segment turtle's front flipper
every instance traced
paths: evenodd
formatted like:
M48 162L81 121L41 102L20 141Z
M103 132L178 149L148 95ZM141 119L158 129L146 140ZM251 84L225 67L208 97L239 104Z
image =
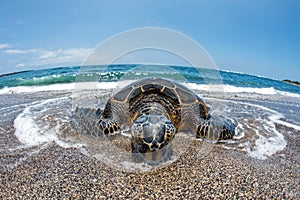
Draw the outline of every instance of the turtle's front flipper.
M213 116L206 120L205 119L201 119L197 128L196 137L198 138L202 138L215 141L222 140L232 139L235 134L235 127L236 127L229 119Z
M120 129L120 127L118 123L114 120L108 118L104 118L102 116L98 121L97 123L98 127L102 133L103 134L107 136L112 136L112 134Z
M75 122L76 128L79 133L90 135L98 137L102 137L104 135L109 136L114 132L120 129L120 127L117 123L112 120L108 118L103 118L101 109L85 108L76 108L74 113L73 116Z

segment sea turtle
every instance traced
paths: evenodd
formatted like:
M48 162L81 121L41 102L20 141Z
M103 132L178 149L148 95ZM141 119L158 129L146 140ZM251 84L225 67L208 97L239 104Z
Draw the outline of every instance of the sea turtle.
M109 136L114 134L124 127L130 127L132 139L132 148L133 152L145 153L150 152L154 152L162 148L172 141L175 135L178 131L189 130L198 138L202 138L215 141L230 139L235 135L235 125L228 119L222 117L212 116L209 113L209 108L199 96L191 90L181 84L162 78L157 78L153 77L139 80L125 87L111 97L107 102L103 112L99 109L92 111L95 115L97 120L92 123L86 124L89 133L96 136L104 135Z

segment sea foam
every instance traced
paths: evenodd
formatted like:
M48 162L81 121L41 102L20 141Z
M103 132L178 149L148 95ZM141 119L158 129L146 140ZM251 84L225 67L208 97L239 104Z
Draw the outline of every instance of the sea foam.
M295 97L300 98L300 95L298 94L276 90L276 89L272 87L266 88L259 88L245 87L241 87L230 85L208 84L204 84L188 83L184 83L186 86L194 90L197 90L211 92L217 92L236 93L253 93L267 95L275 95L277 94L285 96Z
M116 82L80 82L76 83L58 84L47 85L43 86L26 86L10 87L6 87L0 90L0 95L3 94L27 93L41 92L48 91L67 91L80 90L99 89L106 89L115 88L119 84Z
M46 91L62 91L66 90L71 91L78 90L101 89L112 89L116 88L119 89L133 82L135 80L123 80L116 82L81 82L58 84L54 84L42 86L24 86L10 87L6 87L0 90L0 94L29 93L39 92ZM300 94L288 92L277 90L272 87L264 88L242 87L234 86L232 85L208 84L186 83L182 83L190 89L211 92L215 92L238 93L253 93L267 95L279 95L293 97L300 98Z
M239 144L239 147L244 149L248 154L250 156L259 159L264 160L278 152L286 147L287 143L283 134L276 129L276 123L281 124L285 126L293 128L296 130L300 131L300 127L291 123L286 122L282 120L286 117L282 114L272 109L259 105L250 103L242 102L237 102L229 100L225 100L236 105L236 110L247 110L248 114L252 116L249 122L248 117L244 116L240 119L238 119L239 123L237 128L238 136L234 139L240 139L244 137L249 130L256 134L257 138L254 143L254 146L250 145L250 140ZM239 107L244 105L244 109ZM237 115L239 113L233 113L233 115Z
M81 144L70 144L63 141L59 139L58 135L60 134L60 120L54 121L47 120L47 115L38 116L38 114L43 113L47 113L48 107L59 105L62 101L68 99L66 96L62 98L49 99L47 100L34 102L29 106L24 109L16 118L14 121L15 135L21 143L28 147L41 145L47 143L55 142L61 146L66 148L74 146L81 146ZM54 125L52 124L49 123L54 123Z

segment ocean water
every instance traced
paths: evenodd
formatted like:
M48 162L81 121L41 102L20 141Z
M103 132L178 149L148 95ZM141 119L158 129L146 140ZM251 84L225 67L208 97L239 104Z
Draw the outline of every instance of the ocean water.
M286 95L291 95L296 94L300 95L300 87L286 83L279 80L271 79L247 74L209 69L203 69L191 67L177 66L142 65L113 65L107 66L103 65L101 66L91 66L81 67L77 66L73 67L64 67L48 69L27 71L22 72L9 75L0 75L0 89L4 89L2 93L13 87L26 86L42 86L56 84L80 82L114 82L126 79L129 80L136 80L145 77L153 76L164 77L175 80L185 81L190 83L201 84L223 84L228 88L225 92L250 92L266 94L274 94L282 92L286 92Z
M6 169L16 166L29 156L38 152L54 142L64 148L76 148L84 154L98 159L106 163L129 170L134 169L148 170L153 168L145 164L138 164L131 161L130 147L130 135L128 127L122 130L120 136L113 140L97 139L80 134L80 129L76 120L80 120L74 111L76 107L89 108L104 108L106 100L121 88L134 81L144 77L163 77L180 82L195 91L206 103L210 108L210 112L214 115L221 115L230 119L237 125L235 138L229 141L225 141L220 144L212 144L208 142L199 141L203 150L203 157L216 145L235 151L240 151L253 158L263 160L268 159L287 147L287 142L285 136L289 131L283 132L278 126L283 126L296 131L300 131L300 87L272 79L239 73L181 66L149 65L111 65L109 66L98 66L66 67L29 71L6 75L0 77L0 131L2 139L0 146L0 152L8 153L13 152L20 152L20 158L16 161L6 164ZM192 135L181 132L175 137L173 144L175 152L170 162L178 159L192 141L198 140Z

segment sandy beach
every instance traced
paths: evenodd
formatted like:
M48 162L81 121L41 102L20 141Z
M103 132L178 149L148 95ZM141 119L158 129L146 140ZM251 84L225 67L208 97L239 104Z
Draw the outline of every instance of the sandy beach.
M26 93L4 94L0 95L1 104L0 129L0 199L120 199L124 198L135 199L271 199L297 199L300 195L300 141L299 137L300 131L283 125L288 122L277 120L280 124L270 120L277 116L276 112L271 113L267 108L249 103L260 103L255 99L261 99L261 102L274 109L278 108L282 111L294 111L285 115L287 120L297 116L298 99L284 98L273 99L273 96L257 95L252 95L253 101L246 97L239 97L233 94L227 102L232 116L236 116L240 123L244 123L245 136L232 144L226 144L228 148L224 148L224 144L212 144L208 152L204 152L206 142L198 140L193 140L176 160L164 166L160 166L148 171L122 169L83 153L81 148L75 147L65 148L57 138L52 139L51 133L56 130L58 121L62 123L68 122L67 113L71 106L70 97L73 93L69 91L58 91L42 92ZM24 141L29 142L35 138L44 139L45 134L50 134L49 138L39 145L24 145ZM273 151L276 146L267 140L281 142L281 133L287 145L281 150ZM23 130L22 134L27 134L28 131L40 135L25 135L32 138L27 140L16 133L16 117L18 121L17 128ZM267 145L256 146L257 138L263 137L267 138L263 140ZM251 144L245 148L258 148L259 151L247 151L239 145ZM254 134L255 126L263 128L259 135ZM255 113L266 118L255 121ZM211 104L217 100L207 98L207 102ZM269 157L267 151L261 148L269 148L271 152ZM72 129L65 129L66 134L70 134ZM286 109L282 110L283 102L286 102ZM244 104L243 99L247 99L248 103ZM63 131L58 129L56 135ZM69 128L73 127L69 124L65 124ZM262 155L267 158L261 160ZM93 144L97 147L97 141ZM251 156L251 153L259 158Z
M20 164L11 169L2 167L9 163L15 163L22 155L22 151L13 153L1 152L1 169L0 174L1 178L0 195L1 199L99 199L103 198L114 199L124 198L137 199L200 199L295 199L299 198L300 184L299 133L294 130L278 125L279 130L284 131L288 143L285 149L266 160L258 160L248 156L243 152L225 150L218 145L214 146L213 150L203 158L198 148L200 141L195 141L181 157L175 162L162 168L159 168L149 172L128 172L116 169L94 159L81 154L78 149L70 148L65 149L53 143L36 154L29 156ZM13 128L6 132L1 131L1 145L7 145L13 142L18 143L13 135Z

